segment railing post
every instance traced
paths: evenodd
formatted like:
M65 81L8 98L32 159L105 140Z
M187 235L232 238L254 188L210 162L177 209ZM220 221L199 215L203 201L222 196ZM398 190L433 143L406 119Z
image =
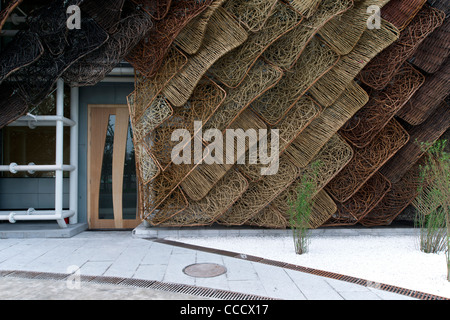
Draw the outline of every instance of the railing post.
M79 109L79 87L71 87L71 106L70 104L71 111L71 120L76 123L71 127L70 138L70 165L76 169L70 172L70 210L76 213L70 218L70 224L74 224L78 223L78 147Z
M62 217L63 211L63 170L55 170L55 212L56 216ZM63 164L64 128L64 124L62 120L56 120L56 165L62 168ZM57 84L57 89L56 110L57 116L64 117L64 82L62 79L58 79ZM67 226L63 218L56 220L61 228L66 228Z

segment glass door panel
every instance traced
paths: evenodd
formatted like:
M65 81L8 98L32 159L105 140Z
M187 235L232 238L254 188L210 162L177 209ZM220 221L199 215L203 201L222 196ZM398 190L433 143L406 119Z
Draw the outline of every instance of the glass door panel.
M141 222L137 213L137 187L136 170L134 160L134 150L132 140L132 134L127 105L91 105L89 109L88 165L88 216L90 229L127 229L134 228Z

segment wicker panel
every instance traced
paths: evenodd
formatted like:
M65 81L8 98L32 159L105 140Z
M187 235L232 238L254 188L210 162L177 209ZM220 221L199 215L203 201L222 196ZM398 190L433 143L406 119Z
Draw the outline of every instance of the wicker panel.
M285 229L289 226L289 222L287 218L280 213L280 212L270 205L262 210L256 215L247 221L246 225L265 228L276 229Z
M278 84L252 103L251 108L268 123L272 125L276 125L306 92L338 62L339 56L326 46L322 46L322 43L318 39L314 39L306 48L304 52L292 69L288 71Z
M305 17L308 18L316 14L317 14L317 10L319 9L319 5L325 0L281 0L289 4L296 10Z
M434 73L438 71L444 63L450 54L450 19L447 17L442 26L437 29L429 36L425 39L415 52L414 57L413 64L428 73Z
M307 46L313 38L316 33L331 19L336 16L349 9L352 4L352 0L324 0L320 5L317 12L309 18L302 21L302 23L281 37L263 53L263 57L285 70L288 70L292 68L300 57Z
M369 227L389 225L394 221L397 216L402 213L404 209L410 205L418 195L418 191L420 178L419 167L421 160L413 166L398 183L392 184L392 188L373 210L368 213L360 222L364 226Z
M117 31L109 37L108 41L100 48L82 58L72 65L63 75L64 80L74 86L92 86L98 83L120 63L138 43L152 26L152 20L148 15L141 11L135 10L132 15L127 16L116 25Z
M247 191L243 195L232 207L232 208L220 217L217 222L224 225L243 225L257 214L268 205L297 178L299 173L297 168L290 162L283 155L280 159L279 169L278 174L274 175L266 176L257 183L251 183Z
M418 125L424 122L436 109L445 98L449 95L450 71L450 59L449 57L438 72L427 76L424 84L408 102L397 114L402 119L413 125Z
M0 87L0 129L24 115L28 109L27 103L17 94L15 92L14 88L6 84L2 84Z
M135 90L127 97L128 101L133 100L135 107L131 113L132 117L137 121L154 101L160 94L162 89L169 81L187 62L187 57L174 47L172 47L162 66L158 71L154 77L146 77L136 73L135 80Z
M328 193L323 190L321 190L314 199L314 203L311 214L310 219L309 225L311 229L316 229L320 227L337 211L337 207L335 203L332 199L328 194Z
M310 97L302 97L278 125L271 128L279 131L279 154L283 153L302 131L320 114L321 109ZM253 182L259 181L263 177L261 174L262 170L268 166L260 162L259 160L257 164L250 164L248 160L245 165L238 166L240 171L249 179ZM271 145L270 141L267 145Z
M103 45L108 39L108 34L96 24L94 20L84 17L81 22L84 28L79 29L69 30L67 36L64 31L58 30L58 35L64 38L60 39L55 35L44 37L44 43L46 48L52 48L47 51L35 62L17 71L10 76L12 80L17 82L21 94L28 103L34 105L40 104L51 92L55 83L69 67L79 59ZM59 41L63 41L64 45L62 51L58 56L51 53L60 50ZM64 30L66 28L64 23Z
M204 198L210 191L225 175L234 165L238 159L238 152L245 152L253 146L245 141L241 141L238 139L234 139L235 147L235 154L231 155L227 154L224 150L224 158L222 162L224 164L206 164L198 165L185 181L182 182L181 186L190 199L198 201ZM255 115L251 110L247 109L234 121L230 128L234 130L241 129L245 132L251 129L259 133L259 130L267 128L264 122L255 116ZM227 145L227 136L225 135L223 139L225 145ZM258 138L260 139L265 137L259 136Z
M353 149L341 138L336 134L326 144L309 165L300 170L300 177L306 176L314 176L315 187L316 193L322 190L352 159L354 154ZM273 206L282 213L287 213L288 209L288 199L291 194L296 192L296 183L294 183L277 197L272 203ZM300 183L301 179L297 179L297 183ZM313 167L312 165L317 163L318 165Z
M152 181L155 177L159 175L161 171L156 162L152 156L147 145L146 145L144 141L135 141L134 144L135 152L136 164L139 180L139 185L145 185Z
M307 96L300 98L294 106L279 123L272 128L279 130L280 136L279 138L280 146L279 145L280 152L283 152L301 133L314 119L318 117L321 112L321 107L313 100Z
M251 32L256 32L262 29L269 17L271 16L274 9L277 4L277 0L227 0L223 6L242 24Z
M173 0L171 9L167 15L161 20L155 21L153 27L140 42L130 53L127 57L127 61L131 63L137 71L148 77L154 76L161 66L173 42L184 27L194 18L203 12L213 0L208 0L200 2L194 1Z
M334 199L340 202L347 202L381 167L384 164L398 152L409 140L409 136L405 129L393 118L380 132L369 145L364 148L355 150L355 156L345 168L327 185L326 189Z
M337 208L335 203L330 196L323 190L318 192L316 196L313 199L313 205L310 217L309 224L309 228L316 229L320 227L336 212ZM269 213L284 218L284 220L279 219L279 224L278 229L283 227L282 223L285 223L284 228L290 225L288 216L286 211L280 211L276 205L272 204L266 208L251 220L254 225L258 225L254 222L259 222L260 226L265 219L267 221L269 217L267 217ZM296 189L291 187L292 192L289 197L289 198L293 199L296 195ZM288 201L286 197L286 202Z
M333 68L312 87L309 92L323 107L328 107L334 103L369 61L373 59L376 55L391 44L398 39L399 34L397 29L387 22L383 21L380 29L368 30L364 32L358 43L355 47L348 55L342 56L337 65Z
M24 0L13 0L9 2L7 6L0 11L0 31L1 31L8 18L11 14L23 1Z
M336 134L328 141L307 167L300 169L301 176L315 174L315 189L318 191L322 190L339 172L343 170L346 165L351 161L354 155L354 151L340 136ZM318 165L313 167L312 165L317 163Z
M27 21L29 25L29 29L37 33L40 37L41 41L49 52L54 56L58 56L62 54L66 51L67 47L68 38L77 33L83 33L83 30L71 30L67 33L67 8L71 5L75 5L79 6L84 0L68 0L66 1L53 1L48 5L41 7L36 10L28 17ZM81 26L92 18L86 18L86 15L81 15ZM95 26L99 26L95 22Z
M137 118L131 117L131 121L133 129L134 138L136 142L146 139L150 141L153 137L148 138L148 135L159 126L173 115L174 112L173 109L164 97L158 96L147 108L141 116ZM135 112L136 106L134 99L130 99L134 96L129 96L128 103L131 116Z
M144 217L150 225L157 226L169 220L173 217L182 212L188 207L188 202L185 196L180 188L178 188L155 209L152 205L152 196L154 195L154 191L148 185L143 187L141 192L142 206L141 212L144 212Z
M363 34L367 29L367 22L371 14L366 12L368 7L374 4L374 0L361 0L355 2L354 6L349 10L328 22L319 32L320 36L329 44L334 51L341 55L349 54L357 44ZM391 0L376 1L376 6L382 7Z
M122 11L123 5L124 7L125 0L104 0L100 1L90 0L84 0L81 6L81 10L87 13L91 17L105 30L109 33L114 33L118 29L121 27L117 25L121 19Z
M366 92L354 82L352 82L342 96L337 100L335 104L328 108L324 109L320 115L301 133L286 151L291 161L300 167L304 167L309 164L322 148L345 123L360 109L366 104L369 98Z
M242 112L246 110L251 103L265 92L273 87L281 80L283 73L279 68L260 59L257 62L250 71L248 75L240 86L236 88L227 89L227 96L225 101L218 110L205 125L205 130L212 129L217 129L224 132L230 125Z
M32 32L20 31L14 38L0 53L0 84L11 74L23 67L27 66L36 61L44 54L44 48L41 43L37 34Z
M373 90L369 91L370 98L369 102L348 121L340 131L341 135L348 141L358 148L362 148L368 145L372 140L407 102L425 81L425 77L418 71L408 64L402 65L402 67L386 88L382 91L377 91Z
M323 226L325 227L350 225L354 225L364 218L384 197L391 189L391 182L378 172L373 176L362 186L360 190L353 195L350 199L343 203L337 203L337 211Z
M145 218L151 217L161 211L164 218L158 219L151 219L155 225L163 222L167 219L180 212L186 208L188 204L186 197L180 186L181 182L184 181L195 168L195 165L184 165L186 164L177 165L171 164L165 171L161 171L158 175L154 176L150 182L144 185L145 184L139 183L143 209L142 211ZM171 215L166 214L161 208L163 206L167 206L170 208Z
M228 53L217 61L212 67L210 71L220 82L231 88L236 88L241 84L251 68L256 62L263 52L275 41L284 34L301 23L303 17L289 6L278 1L274 11L260 32L250 34L246 42L242 45Z
M195 89L187 104L181 108L173 108L173 114L169 117L165 119L163 124L152 130L147 138L151 143L151 152L157 160L159 166L164 170L172 163L172 151L179 143L179 141L172 141L171 138L173 133L177 130L184 129L190 132L192 139L185 143L190 147L193 143L194 136L200 133L194 129L194 122L197 121L204 123L215 113L224 100L226 92L210 79L205 77ZM155 111L153 107L146 109L151 112L154 120ZM147 119L148 117L145 113L140 119ZM148 129L148 125L142 128ZM159 120L159 116L155 119Z
M189 98L198 82L201 78L214 63L228 52L242 44L247 38L247 33L223 8L219 8L212 16L201 48L196 54L190 57L187 64L169 83L163 90L163 93L174 106L181 106L185 104ZM225 24L227 28L222 28Z
M172 0L131 0L135 3L142 6L145 11L153 18L156 20L161 20L165 18L169 11L171 4L172 4Z
M174 216L170 219L164 222L161 226L166 227L206 226L211 224L234 204L248 188L248 182L237 170L230 170L220 182L209 192L208 196L199 201L189 201L189 206L183 211Z
M37 16L30 18L30 28L39 34L40 38L46 49L43 55L35 62L17 71L10 76L12 80L17 82L21 94L29 104L37 105L45 99L52 90L53 86L68 67L87 54L97 49L107 41L109 36L104 30L99 27L95 21L91 18L83 16L81 21L83 28L79 29L67 30L65 8L60 2L55 2L50 7L42 9ZM44 21L51 21L50 25Z
M450 3L446 0L429 0L428 3L436 9L444 11L447 17L450 15Z
M426 2L426 0L410 0L406 1L400 0L392 0L382 9L382 17L397 27L400 31L404 30L422 8Z
M444 22L444 16L443 12L427 6L422 9L408 27L401 33L400 38L396 42L373 59L360 73L359 78L362 82L371 87L378 90L384 89L395 75L406 60L410 58L421 43L438 27Z
M201 47L210 20L215 11L219 9L223 4L227 0L214 0L207 8L204 12L192 20L178 35L175 41L178 47L188 54L192 55L198 52Z
M433 143L439 139L447 130L450 126L450 105L444 101L427 120L420 125L414 126L408 130L410 137L410 141L388 162L383 167L381 171L388 179L394 183L398 182L417 161L426 151L425 146L422 146L421 143Z

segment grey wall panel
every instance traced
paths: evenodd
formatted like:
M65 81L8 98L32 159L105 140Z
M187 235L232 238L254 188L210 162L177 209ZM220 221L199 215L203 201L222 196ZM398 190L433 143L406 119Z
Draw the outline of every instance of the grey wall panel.
M55 200L55 179L51 178L4 178L0 180L0 210L25 210L29 208L42 209L53 209ZM69 179L64 179L64 185L63 183L64 193L63 204L64 208L69 208Z

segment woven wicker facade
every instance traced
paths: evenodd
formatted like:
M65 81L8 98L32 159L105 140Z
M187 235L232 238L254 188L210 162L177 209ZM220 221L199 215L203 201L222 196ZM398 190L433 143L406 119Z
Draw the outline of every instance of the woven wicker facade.
M0 128L9 124L48 96L58 78L62 77L73 86L94 86L125 59L136 70L134 91L126 97L133 131L139 194L139 214L152 226L177 227L209 226L214 225L289 228L288 199L296 194L299 180L303 175L315 175L314 208L310 223L311 228L360 224L370 226L390 224L414 199L416 194L418 161L424 151L416 142L433 142L440 138L450 124L448 103L449 57L448 1L402 0L380 0L375 3L382 8L381 28L372 30L368 26L370 0L122 0L116 1L73 0L53 3L36 11L29 17L28 26L0 51ZM234 152L216 155L215 142L203 133L215 129L219 141L230 142L226 129L249 133L258 132L257 141L233 140ZM279 168L274 174L267 174L268 164L251 152L270 146L278 140ZM82 5L83 29L76 31L66 31L66 7L71 4ZM10 26L5 21L20 4L21 0L13 0L0 12L0 29ZM173 150L189 151L200 146L202 154L191 154L187 162L178 165L173 159ZM177 129L185 129L192 137L182 145L171 138ZM219 157L221 163L209 162Z

